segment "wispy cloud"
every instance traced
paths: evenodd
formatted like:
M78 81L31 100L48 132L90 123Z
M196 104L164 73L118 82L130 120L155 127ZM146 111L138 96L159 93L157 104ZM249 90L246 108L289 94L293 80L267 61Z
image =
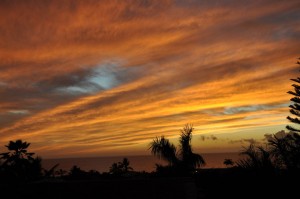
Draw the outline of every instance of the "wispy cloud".
M11 114L23 115L26 114L24 115L29 114L29 111L27 110L11 110L7 112Z
M236 140L230 140L229 143L231 144L240 143L241 145L246 144L251 144L256 145L260 144L260 141L256 140L252 138L248 139L244 139Z
M253 105L249 106L231 107L226 107L224 111L224 114L228 115L241 113L246 112L252 112L264 110L270 110L280 108L284 108L289 106L289 103L283 103L285 104L281 104L265 105Z

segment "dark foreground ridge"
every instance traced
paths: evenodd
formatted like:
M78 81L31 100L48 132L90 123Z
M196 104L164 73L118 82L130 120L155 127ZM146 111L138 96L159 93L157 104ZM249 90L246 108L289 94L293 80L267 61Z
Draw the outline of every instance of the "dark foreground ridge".
M291 175L287 173L267 174L259 174L254 172L241 170L237 168L231 168L227 169L200 169L197 174L187 177L163 177L159 176L143 175L131 177L124 177L75 180L53 179L39 181L37 182L13 184L1 184L2 193L12 198L24 198L63 199L67 198L78 199L97 199L101 198L110 199L116 199L120 198L125 199L194 199L227 198L292 198L292 196L299 194L297 188L298 184L296 183L300 176L298 172Z
M180 178L136 178L126 179L122 178L116 179L82 180L72 181L48 181L31 183L17 186L18 188L8 185L2 186L7 194L13 198L32 198L55 199L64 199L68 198L73 199L89 199L110 198L115 199L119 198L126 199L138 199L142 198L147 199L166 198L181 199L185 198L190 199L197 198L196 187L193 178Z

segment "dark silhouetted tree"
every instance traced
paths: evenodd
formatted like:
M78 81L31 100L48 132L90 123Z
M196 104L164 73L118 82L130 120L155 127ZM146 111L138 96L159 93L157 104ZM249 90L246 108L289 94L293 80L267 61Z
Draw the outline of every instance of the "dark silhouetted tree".
M130 164L130 163L128 159L127 158L123 158L123 160L121 164L122 166L122 168L124 172L128 172L129 171L134 169L128 165Z
M35 154L33 153L28 153L27 150L28 146L29 148L30 143L24 142L21 140L17 140L14 142L15 141L10 141L8 145L5 145L5 146L9 151L10 152L2 153L0 154L2 157L0 158L4 160L4 164L16 164L17 161L27 159L29 160L34 158L31 157Z
M224 160L223 164L227 166L227 167L232 166L234 165L234 161L233 163L232 159L224 159Z
M251 145L247 148L245 148L242 154L248 157L236 163L240 167L245 168L268 169L278 168L292 170L300 169L300 134L299 136L300 129L289 125L285 127L291 132L280 131L273 135L267 135L267 144L268 148L259 147L255 147ZM288 91L289 94L294 95L290 100L293 104L289 106L291 115L292 114L296 116L293 118L289 116L287 118L289 121L295 124L300 124L299 116L300 118L300 76L295 79L290 79L296 83L292 85L295 91ZM299 60L296 64L300 65Z
M157 137L152 141L150 145L151 153L156 156L160 159L166 160L169 164L171 166L178 164L178 160L176 156L176 147L167 139L163 136L159 137L161 138Z
M276 137L274 134L273 139L268 140L272 147L272 151L275 156L279 162L283 163L286 168L291 169L300 168L300 134L299 136L300 129L290 125L287 125L286 128L291 131L283 137ZM300 117L300 77L296 77L298 78L290 79L296 83L292 84L294 91L288 91L289 94L294 95L290 100L293 104L289 106L290 108L290 113L294 115L295 117L288 116L287 119L291 122L295 124L300 124L300 121L298 117ZM297 61L297 64L300 65L300 61ZM300 60L300 58L297 59Z
M129 166L130 164L129 160L127 158L123 158L122 162L114 163L112 165L109 170L110 173L115 175L119 175L128 173L128 172L133 170L133 168Z
M161 159L165 160L169 163L169 167L178 170L182 172L189 172L193 171L197 168L205 165L205 161L201 155L193 153L191 144L193 128L192 125L187 125L181 130L181 134L179 140L178 153L176 147L167 139L164 136L155 138L150 144L151 153ZM156 166L161 169L161 165Z
M8 149L8 152L2 153L0 154L2 161L3 159L2 170L6 173L6 177L10 178L11 180L16 179L21 181L32 180L39 178L42 174L41 158L37 157L35 158L33 157L34 153L31 153L27 152L27 149L30 145L30 143L24 142L21 140L17 140L14 142L15 141L10 141L8 145L4 146Z
M109 169L109 172L112 174L117 174L121 173L121 169L118 164L119 163L113 163Z
M70 169L70 171L68 177L71 179L85 179L87 176L87 172L83 170L79 167L75 165Z
M286 118L293 123L298 124L300 124L300 120L297 118L300 117L300 81L300 77L295 78L297 79L290 79L295 82L297 83L291 85L294 87L294 91L288 91L288 93L294 96L294 97L289 100L293 103L293 104L289 106L290 108L290 113L296 116L296 117L293 118L289 116ZM295 127L288 125L287 124L286 128L294 132L300 132L300 130ZM300 65L300 63L298 60L297 64Z
M44 177L55 177L56 174L59 173L56 169L58 168L59 164L57 164L55 165L49 169L43 169L44 173Z
M67 175L68 172L66 170L60 169L59 170L55 170L54 172L54 176L65 177L63 176Z
M243 151L240 154L245 156L245 158L240 160L236 162L237 166L241 168L254 170L261 171L274 171L275 167L275 166L273 163L270 152L262 147L256 147L252 144L250 144L249 147L244 147Z
M288 133L284 132L285 131L281 131L273 135L268 137L268 145L270 149L270 153L273 155L275 164L279 167L281 168L285 168L290 170L299 169L300 167L300 135L297 133L292 132Z

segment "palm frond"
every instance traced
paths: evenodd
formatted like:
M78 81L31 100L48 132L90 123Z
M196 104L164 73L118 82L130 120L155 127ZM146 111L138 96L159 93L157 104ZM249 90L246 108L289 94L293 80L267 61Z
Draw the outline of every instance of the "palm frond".
M198 167L205 166L206 164L206 163L203 157L199 154L192 153L191 155L192 163L194 167Z
M189 124L188 124L181 130L181 134L179 140L180 145L179 148L179 152L182 159L185 159L185 157L192 153L191 140L192 138L193 126Z
M172 165L172 164L176 163L177 159L176 154L176 147L172 144L170 143L168 139L164 138L164 136L160 137L156 137L150 144L149 150L150 149L151 149L151 153L161 159L163 159L167 161Z

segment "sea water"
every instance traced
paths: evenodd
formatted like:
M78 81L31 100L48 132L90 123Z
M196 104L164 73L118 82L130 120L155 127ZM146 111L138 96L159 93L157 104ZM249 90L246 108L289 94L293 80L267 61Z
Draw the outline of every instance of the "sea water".
M154 171L156 167L155 164L167 165L167 162L161 160L154 156L146 155L142 156L124 156L102 157L94 157L72 158L48 159L43 159L42 164L45 169L49 169L55 165L59 164L58 168L63 170L68 171L75 165L86 171L92 170L96 170L100 172L108 172L110 167L113 163L122 162L123 158L127 158L130 162L130 166L136 171L144 171L149 172ZM223 164L224 159L231 159L236 162L241 157L236 153L208 153L204 154L201 154L207 164L202 168L223 168L227 166Z

